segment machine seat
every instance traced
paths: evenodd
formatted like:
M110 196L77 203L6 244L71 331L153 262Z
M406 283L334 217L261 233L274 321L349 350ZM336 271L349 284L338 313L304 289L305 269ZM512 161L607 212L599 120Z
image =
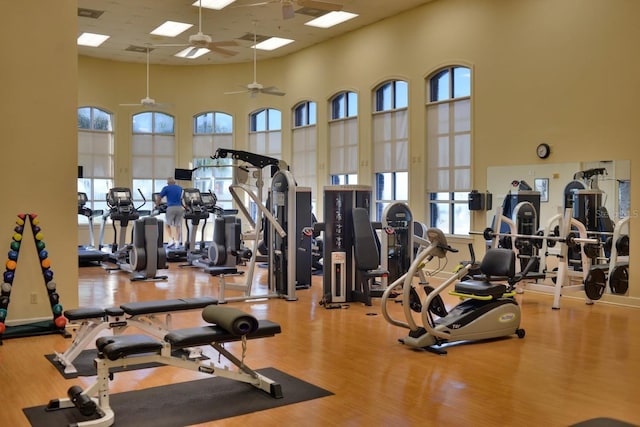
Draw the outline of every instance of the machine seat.
M352 209L353 233L353 251L356 270L356 279L355 287L352 291L352 298L369 306L371 305L371 296L381 296L381 288L377 290L380 292L371 292L376 286L375 279L388 276L388 270L380 268L380 244L369 217L369 211L364 208L357 207Z
M479 267L481 275L476 276L472 279L460 281L455 286L455 292L461 294L466 294L486 297L499 298L505 293L512 290L512 288L520 278L516 276L515 265L516 258L515 254L512 250L503 248L492 248L487 251Z

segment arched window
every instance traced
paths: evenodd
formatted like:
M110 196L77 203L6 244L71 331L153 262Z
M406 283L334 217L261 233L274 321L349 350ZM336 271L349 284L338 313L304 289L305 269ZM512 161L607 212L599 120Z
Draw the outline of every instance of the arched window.
M357 117L358 111L357 107L358 97L355 92L345 91L337 94L330 100L331 116L329 124L329 168L330 180L333 185L348 184L357 184L358 154L358 127Z
M254 112L249 115L249 138L248 151L277 159L281 159L282 151L282 112L276 109L266 108ZM266 200L267 191L271 185L271 178L269 175L269 168L263 169L263 178L264 182L263 191L259 196L262 201ZM257 208L253 202L249 202L249 210L253 218L257 219Z
M95 211L106 209L106 194L113 185L114 175L114 144L113 117L111 113L96 107L86 106L78 108L78 174L77 191L86 193L88 198L87 207ZM79 217L79 222L88 223L87 218Z
M383 83L374 90L374 111L372 120L373 128L372 136L373 142L373 154L375 194L376 220L380 221L385 207L395 201L408 201L408 83L400 80L394 80Z
M149 111L133 115L132 122L132 194L136 205L142 204L142 200L138 190L142 192L147 202L148 209L152 209L153 202L152 197L154 193L159 192L166 183L167 178L174 175L175 167L175 156L176 152L174 128L174 117L163 112Z
M472 145L471 134L471 68L460 66L450 66L439 70L430 76L427 81L427 100L426 104L427 122L427 184L430 220L430 226L442 229L445 233L467 235L470 228L470 215L468 207L468 192L472 189L471 174L471 149Z
M293 155L291 168L298 185L311 188L312 200L312 205L315 206L315 200L317 193L317 180L316 176L317 168L317 140L316 117L316 103L311 101L302 101L293 108L292 151Z
M249 151L255 153L280 159L281 158L282 122L282 114L278 109L265 108L252 113L250 115Z
M212 191L218 199L218 206L227 209L232 208L232 198L229 190L232 180L231 158L217 159L211 159L218 148L233 149L233 117L227 113L215 111L216 112L207 112L194 116L193 155L193 168L197 168L194 172L194 186L202 192Z

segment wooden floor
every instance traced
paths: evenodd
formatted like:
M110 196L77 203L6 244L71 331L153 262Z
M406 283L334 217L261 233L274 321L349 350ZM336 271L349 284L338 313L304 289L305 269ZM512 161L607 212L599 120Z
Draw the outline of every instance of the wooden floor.
M322 276L314 276L312 289L298 291L299 301L272 300L232 305L281 324L284 332L273 338L248 341L247 362L253 368L273 367L333 392L332 396L215 422L208 425L312 426L564 426L599 417L608 417L640 425L640 310L597 303L589 307L582 300L563 298L561 310L551 310L552 296L530 292L520 295L526 337L452 346L446 356L411 350L396 341L406 332L386 323L380 311L379 299L370 308L353 302L349 309L325 310L318 303L322 295ZM0 425L13 427L28 425L21 408L45 404L52 398L65 397L68 388L75 384L85 387L93 383L93 377L65 380L45 358L45 354L65 350L71 342L58 334L35 337L6 339L0 349L0 383L3 388L0 403ZM217 296L218 279L195 269L181 269L173 263L168 270L169 280L165 282L130 282L124 273L109 273L98 267L81 268L79 288L81 306L113 306L124 302L200 296ZM116 374L111 389L116 392L190 380L205 375L167 367ZM184 313L173 316L174 328L204 324L198 313ZM266 270L259 269L254 290L266 293ZM117 425L127 425L123 418Z

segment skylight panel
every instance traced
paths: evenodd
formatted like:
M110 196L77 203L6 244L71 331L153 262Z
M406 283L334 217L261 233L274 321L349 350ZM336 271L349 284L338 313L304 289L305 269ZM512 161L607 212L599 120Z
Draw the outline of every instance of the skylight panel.
M82 33L77 40L77 44L83 46L98 47L111 36L92 33Z
M162 24L153 30L152 30L150 34L171 37L175 37L193 26L193 24L184 23L172 21L167 21Z
M258 43L254 46L257 49L271 51L294 42L294 40L276 37L272 37L262 42Z
M192 5L199 8L200 4L202 8L214 9L215 10L220 10L232 3L236 0L196 0Z
M329 28L359 16L359 15L353 13L342 11L332 11L317 18L305 23L305 25L317 27L322 28Z

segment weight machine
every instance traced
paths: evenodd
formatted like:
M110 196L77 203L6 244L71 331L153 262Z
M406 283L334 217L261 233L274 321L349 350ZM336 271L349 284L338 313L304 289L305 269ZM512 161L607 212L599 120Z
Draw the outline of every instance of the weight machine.
M355 283L360 282L356 277L357 268L355 264L352 213L354 208L363 208L369 211L371 204L371 187L359 185L324 186L324 223L316 228L324 230L323 249L323 301L327 303L339 303L355 301L358 294L354 292Z
M402 202L395 202L386 206L382 214L382 223L381 244L382 248L381 267L388 271L388 275L381 277L382 288L386 289L387 285L395 280L407 272L414 258L415 230L412 212L407 204Z
M293 177L282 160L244 151L219 148L211 159L231 157L234 161L233 183L229 186L229 190L239 210L249 224L250 230L242 239L252 241L244 283L238 284L225 282L225 274L219 274L219 303L234 301L243 301L259 298L283 298L289 301L296 301L296 266L299 248L297 238L304 228L311 226L311 205L309 196L309 223L297 224L297 188ZM252 290L259 242L266 233L269 237L268 244L269 255L268 294L255 294ZM266 167L270 168L272 201L270 209L263 201L264 182L263 172ZM250 213L243 195L255 205L255 217ZM242 291L242 296L226 297L226 290ZM309 241L308 254L311 258L310 235L300 239ZM253 179L255 185L249 185L249 178Z
M561 290L585 290L587 304L592 304L593 295L590 288L595 287L600 288L605 277L594 276L601 270L581 270L582 281L581 285L570 285L571 274L568 263L568 252L570 247L575 248L585 244L598 244L598 239L588 238L583 224L572 216L572 211L569 207L562 216L554 216L551 221L560 221L557 236L549 233L537 233L533 235L525 234L494 232L493 228L488 228L481 232L470 231L470 234L480 234L488 241L495 241L500 238L521 239L526 239L530 241L542 241L541 250L542 255L547 255L547 247L559 244L558 262L553 289L554 299L552 309L560 309L560 302ZM529 283L525 286L534 290L547 290L550 286L536 283ZM546 263L543 259L540 263L540 272L549 277L554 274L546 269ZM574 231L572 226L579 231Z
M497 206L491 226L493 230L498 230L502 233L526 235L536 235L539 227L538 213L540 208L540 192L532 190L530 186L524 181L514 180L511 184L513 188L507 194L501 206ZM492 240L489 246L494 248L499 247L513 249L519 261L516 267L521 270L526 266L531 258L537 258L540 247L537 240L522 237L514 240L507 236ZM537 265L533 265L533 271L537 270ZM532 277L535 273L531 273L528 278ZM544 278L543 274L537 278Z

